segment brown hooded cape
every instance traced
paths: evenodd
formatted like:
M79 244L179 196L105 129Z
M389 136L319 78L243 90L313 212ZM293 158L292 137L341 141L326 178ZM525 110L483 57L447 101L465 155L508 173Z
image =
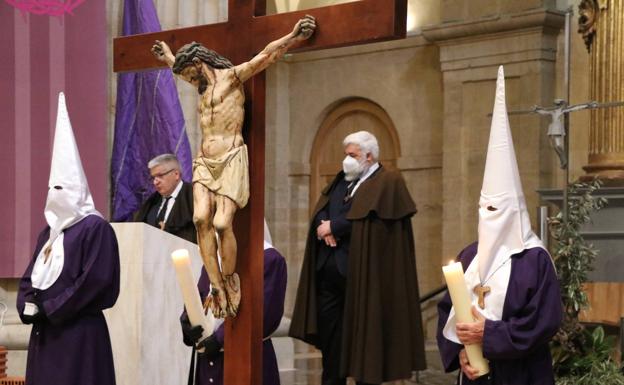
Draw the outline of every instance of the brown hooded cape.
M424 341L420 308L411 218L416 212L415 205L410 196L404 181L399 173L382 168L358 187L347 217L352 223L344 316L341 367L342 374L363 382L374 383L410 378L413 371L425 369ZM291 336L318 347L316 288L316 258L319 242L316 237L316 229L311 224L308 236L290 332ZM324 189L312 215L312 222L319 211L328 204L330 191L345 175L341 172L330 185Z

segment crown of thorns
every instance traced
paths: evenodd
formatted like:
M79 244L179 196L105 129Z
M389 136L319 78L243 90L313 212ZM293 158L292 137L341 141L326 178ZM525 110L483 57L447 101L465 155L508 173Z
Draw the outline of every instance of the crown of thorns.
M198 58L213 68L220 69L230 68L234 66L228 59L196 42L192 42L183 46L177 51L174 64L172 68L173 72L179 74L187 67L192 64L194 58Z

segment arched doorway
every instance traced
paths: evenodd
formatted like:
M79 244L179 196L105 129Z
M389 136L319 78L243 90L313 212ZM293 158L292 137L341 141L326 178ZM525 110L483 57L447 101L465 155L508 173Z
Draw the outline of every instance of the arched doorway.
M367 99L358 98L346 100L330 110L320 126L313 143L310 160L311 169L310 194L310 210L313 210L315 203L324 187L333 180L336 174L342 167L344 156L342 141L348 134L362 130L370 131L378 139L380 150L380 161L385 167L396 168L396 161L400 156L400 145L397 133L393 123L386 111L379 105Z

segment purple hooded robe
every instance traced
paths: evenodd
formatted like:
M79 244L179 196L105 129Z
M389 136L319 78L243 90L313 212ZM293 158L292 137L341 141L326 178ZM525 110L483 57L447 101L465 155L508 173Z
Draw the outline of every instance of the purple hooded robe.
M90 215L64 230L64 266L59 278L47 289L39 290L32 287L30 277L34 263L41 249L49 237L49 226L40 233L33 257L20 282L16 309L24 322L24 302L35 302L42 305L47 317L43 322L34 322L29 343L26 372L26 385L115 385L115 375L112 352L108 329L102 310L114 306L119 293L119 278L120 270L118 245L114 231L108 222L96 215Z
M274 248L264 249L264 287L263 350L263 385L280 385L278 366L273 345L269 336L278 328L283 314L287 277L286 262L282 255ZM223 363L224 355L222 350L217 357L211 358L199 355L197 360L196 385L223 385ZM210 285L206 270L202 270L198 285L202 302L209 293ZM223 346L224 342L224 327L222 323L214 332L218 342Z
M487 383L498 385L553 385L554 379L549 342L560 327L563 313L558 279L550 256L543 248L530 248L512 256L511 272L501 320L497 321L486 320L483 339L483 354L490 364L490 382L483 382L483 378L472 381L462 374L462 384L467 385ZM437 340L445 371L450 372L460 368L458 356L463 346L450 341L443 336L442 331L447 321L452 304L448 292L438 305L439 319L437 333ZM477 252L477 243L473 243L464 249L458 257L466 271Z

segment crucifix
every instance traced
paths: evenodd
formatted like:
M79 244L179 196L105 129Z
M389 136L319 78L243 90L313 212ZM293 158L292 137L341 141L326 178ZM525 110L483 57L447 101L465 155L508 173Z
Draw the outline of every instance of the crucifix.
M624 106L624 102L613 102L599 103L595 101L572 105L568 105L566 100L560 99L554 99L554 106L549 107L535 106L531 109L527 110L521 110L509 111L507 115L532 114L537 114L551 117L551 121L549 125L547 134L549 138L551 145L559 157L561 169L566 170L568 166L568 151L565 138L567 130L565 120L570 112L588 109L607 108L620 107Z
M564 172L564 178L562 212L563 222L567 221L568 217L569 153L569 139L570 113L576 111L587 109L591 110L620 107L624 106L624 102L620 101L601 102L593 101L580 104L569 105L570 97L571 51L571 18L573 14L572 6L565 12L564 49L564 80L566 99L554 99L554 106L548 107L534 106L530 109L509 111L507 115L537 114L551 118L547 133L551 146L559 158L561 168ZM587 3L603 6L604 1L599 1L600 4L589 1L583 1L579 7L579 30L582 34L589 49L595 30L592 25L596 22L594 12L599 11L595 8L588 16ZM592 180L594 176L587 178L581 177L581 179ZM609 83L600 79L605 85Z
M479 295L478 296L478 304L481 309L485 309L485 295L491 291L491 288L488 286L483 286L480 284L476 286L475 286L473 290L475 294Z
M285 35L307 13L314 15L318 27L312 37L297 47L295 51L317 50L403 38L406 32L407 0L361 0L343 4L301 11L265 16L266 0L228 0L228 21L220 23L124 37L114 38L114 72L135 71L167 66L155 58L149 50L156 41L165 41L174 53L184 44L195 41L219 53L236 64L245 62L263 49L267 43ZM263 252L265 113L265 76L264 71L244 83L245 97L243 136L248 149L250 167L249 171L250 199L246 207L236 215L234 226L238 245L237 272L240 277L241 299L238 317L226 319L224 383L245 385L258 384L262 382Z

